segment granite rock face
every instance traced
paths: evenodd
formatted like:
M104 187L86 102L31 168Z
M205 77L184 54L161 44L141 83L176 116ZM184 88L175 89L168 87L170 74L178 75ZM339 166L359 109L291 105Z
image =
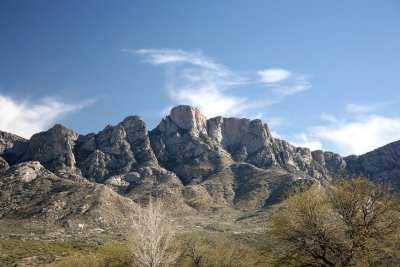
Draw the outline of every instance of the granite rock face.
M0 185L0 218L4 220L17 220L18 224L25 221L29 225L36 221L45 222L37 225L45 229L34 229L37 230L44 230L47 234L53 228L60 227L69 231L79 230L92 231L96 229L112 229L128 227L137 207L133 201L116 193L106 186L94 183L88 183L76 182L60 178L45 168L38 161L28 161L13 166L8 170L1 174Z
M58 124L47 131L33 135L29 141L15 144L12 148L5 151L4 155L7 161L12 165L22 162L29 161L38 161L49 170L53 172L60 177L72 180L78 180L83 179L80 169L76 167L76 162L74 152L74 145L79 135L73 131L59 124Z
M17 143L26 141L27 140L23 138L13 134L1 131L0 132L0 154L3 153L4 150L9 149L12 147Z
M90 180L93 180L99 183L104 183L109 185L121 193L126 193L135 189L141 188L144 192L148 192L148 187L155 189L160 186L162 181L172 187L181 185L181 183L174 173L167 171L160 167L151 147L150 143L149 134L145 124L141 118L137 116L129 116L116 126L108 126L97 134L90 134L77 138L75 152L77 159L77 165L81 169L83 176Z
M179 177L184 184L194 184L202 181L213 174L217 173L221 169L228 166L233 162L229 155L218 143L213 141L207 134L205 117L195 108L187 106L179 106L172 109L171 114L161 121L161 122L150 134L151 145L160 165L173 172Z
M267 125L262 123L259 119L255 120L230 118L215 117L207 121L208 131L208 135L223 146L228 151L235 151L242 146L248 154L252 154L257 151L266 147L271 144L273 140Z
M0 158L0 173L8 169L9 167L9 165L7 161L1 157Z
M374 150L365 154L358 156L353 155L345 158L347 165L347 169L350 174L364 174L369 176L374 179L387 180L391 181L398 186L400 186L400 141L396 141Z
M61 125L57 125L45 132L35 134L29 141L0 131L0 179L9 172L15 172L15 166L27 173L26 180L35 181L35 172L41 172L44 168L55 176L83 184L100 183L127 197L136 201L145 200L150 195L162 196L179 210L233 214L261 210L280 201L283 193L288 187L299 180L304 180L319 183L330 179L334 173L346 171L353 173L364 172L375 178L399 179L400 142L394 143L365 155L343 158L335 153L296 147L283 140L273 138L267 125L258 120L216 117L208 120L198 109L188 106L176 106L159 124L155 129L149 131L141 118L137 116L129 116L115 126L108 125L100 132L81 135ZM37 163L32 163L28 166L17 165L36 160L43 166L36 170Z

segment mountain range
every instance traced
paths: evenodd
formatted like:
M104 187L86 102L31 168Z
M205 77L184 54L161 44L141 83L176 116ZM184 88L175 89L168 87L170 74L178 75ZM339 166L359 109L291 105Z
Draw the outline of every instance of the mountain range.
M79 233L85 235L104 232L115 233L128 227L137 203L146 203L150 196L164 199L169 211L183 227L198 227L217 231L230 230L257 229L263 226L270 209L281 202L286 192L294 183L305 182L324 184L338 174L349 175L362 173L374 179L388 180L400 186L400 141L394 142L363 155L343 157L335 153L298 147L272 136L268 126L260 120L216 117L208 119L196 108L189 106L177 106L152 130L148 130L144 121L139 116L129 116L115 126L108 125L101 132L82 135L59 124L46 131L35 134L28 140L13 134L0 131L0 231L1 235L29 234L35 236L64 236Z

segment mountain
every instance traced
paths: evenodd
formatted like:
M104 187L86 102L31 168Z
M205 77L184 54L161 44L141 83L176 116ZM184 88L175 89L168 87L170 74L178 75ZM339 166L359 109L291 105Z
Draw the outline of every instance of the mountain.
M381 179L388 180L398 187L400 186L400 141L396 141L379 148L367 153L360 156L350 156L345 158L347 165L347 171L352 174L362 173L374 179Z
M4 239L8 235L17 236L29 233L30 238L52 238L69 235L91 235L111 231L122 232L128 228L135 212L136 204L131 200L119 195L107 186L95 183L85 182L78 183L58 177L46 169L38 161L30 161L17 164L1 173L0 186L0 239Z
M70 211L80 210L77 204L86 196L93 196L92 192L106 192L111 196L108 200L102 199L103 193L92 197L100 199L89 204L100 213L116 209L117 216L123 216L118 204L130 214L133 203L146 201L150 195L162 197L177 217L186 224L207 227L217 222L229 228L234 224L261 225L269 207L280 202L286 190L299 180L322 184L338 172L365 173L374 178L384 178L398 181L400 152L400 141L361 156L342 157L332 152L312 151L307 148L296 147L283 140L272 137L268 125L259 120L217 117L208 119L197 109L189 106L177 106L150 132L141 118L137 116L129 116L116 126L106 126L101 132L82 135L58 124L47 131L35 134L28 140L4 132L0 133L0 172L1 190L7 190L7 199L2 198L0 212L4 218L18 218L24 214L28 217L41 216L40 209L54 205L54 200L62 194L67 204L61 207L60 212L53 216L54 223L62 225L73 217L86 222L88 216ZM33 168L38 179L26 181L20 168ZM24 206L19 200L21 196L32 200L32 205ZM29 188L43 188L40 194L29 192ZM103 211L100 200L105 203L111 201L108 208ZM17 203L14 210L8 208L7 202ZM27 188L27 195L15 188Z

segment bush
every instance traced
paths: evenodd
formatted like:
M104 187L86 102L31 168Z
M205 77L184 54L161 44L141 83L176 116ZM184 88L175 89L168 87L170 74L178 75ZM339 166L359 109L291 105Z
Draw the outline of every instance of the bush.
M263 263L263 257L259 254L255 248L241 242L223 233L210 233L194 232L186 235L181 238L182 253L177 266L194 267L209 267L214 266L219 267L238 266L236 267L247 266L265 266Z
M269 242L267 249L271 259L271 265L282 266L365 266L372 264L377 264L387 259L397 257L399 245L400 215L400 202L390 186L380 183L373 182L364 177L356 177L352 179L337 179L331 185L324 187L316 185L304 190L298 188L287 201L285 206L273 214L268 225L268 238Z

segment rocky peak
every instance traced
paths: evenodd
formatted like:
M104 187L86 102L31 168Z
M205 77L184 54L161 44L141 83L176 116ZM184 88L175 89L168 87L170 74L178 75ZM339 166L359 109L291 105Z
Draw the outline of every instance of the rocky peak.
M29 141L21 143L18 143L10 149L5 151L5 158L12 164L28 161L38 161L51 171L52 171L61 177L73 180L82 179L79 169L76 168L76 164L74 152L74 148L75 142L78 138L79 134L59 124L57 124L47 131L46 131L33 135Z
M124 128L128 138L129 142L135 142L136 140L145 139L148 134L148 132L145 124L143 120L138 116L127 116L122 122L122 124Z
M353 174L357 174L361 173L369 176L374 179L384 179L391 180L395 184L400 187L400 167L399 163L400 155L400 141L396 141L379 148L372 151L359 156L352 155L345 158L347 165L347 169L349 173Z
M176 124L179 128L184 130L188 130L194 133L199 134L199 133L206 134L206 126L207 120L205 116L196 108L189 106L184 105L180 105L173 108L170 113L169 118L172 122Z
M135 153L135 158L138 162L140 164L148 163L157 164L157 160L151 148L150 142L149 135L145 122L138 116L128 116L123 120L122 124L125 130L127 139L131 147L131 150Z
M7 132L1 131L0 132L0 154L3 153L4 150L11 148L14 144L18 142L23 142L27 140L21 137Z
M251 154L266 146L272 142L272 138L269 130L267 124L263 124L259 119L254 120L233 118L227 118L217 117L208 120L207 125L208 135L229 150L236 148L244 147L247 151L247 153Z

